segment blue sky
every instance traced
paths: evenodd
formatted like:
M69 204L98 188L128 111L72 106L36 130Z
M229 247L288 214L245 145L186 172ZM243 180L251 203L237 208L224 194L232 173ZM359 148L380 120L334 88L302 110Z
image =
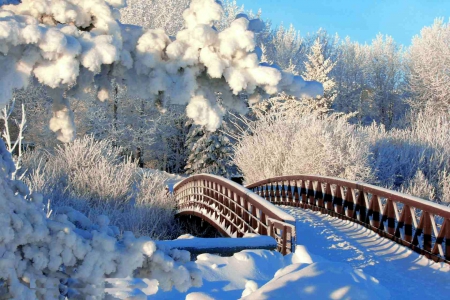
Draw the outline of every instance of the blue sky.
M399 44L410 45L412 36L420 33L421 28L431 25L436 17L443 17L447 23L450 16L450 0L444 0L316 0L236 0L239 5L244 4L246 10L256 11L261 7L263 18L271 19L274 25L282 23L287 26L292 23L303 36L308 32L314 32L322 27L332 34L337 33L342 37L349 36L354 41L370 43L375 36L380 33L391 35Z

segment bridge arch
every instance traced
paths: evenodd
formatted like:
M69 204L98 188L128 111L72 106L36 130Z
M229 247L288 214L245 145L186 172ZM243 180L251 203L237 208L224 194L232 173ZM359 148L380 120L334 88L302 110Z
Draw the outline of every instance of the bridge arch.
M240 185L230 180L218 176L205 174L194 175L178 183L174 187L174 193L177 203L177 215L193 215L201 218L217 229L223 236L232 237L242 237L246 233L252 233L264 235L268 235L274 237L278 245L278 250L284 254L290 253L295 245L295 218L251 191Z

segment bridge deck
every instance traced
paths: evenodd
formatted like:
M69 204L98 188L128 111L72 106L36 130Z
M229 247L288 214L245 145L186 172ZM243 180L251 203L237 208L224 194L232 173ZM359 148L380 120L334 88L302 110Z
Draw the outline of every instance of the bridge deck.
M413 251L379 235L368 229L355 223L335 218L309 210L290 207L283 207L285 211L297 218L297 244L306 246L309 253L320 256L327 260L335 262L345 262L356 268L362 269L365 273L378 279L382 285L388 288L391 294L391 299L447 299L450 292L450 267L444 263L436 263L418 254Z

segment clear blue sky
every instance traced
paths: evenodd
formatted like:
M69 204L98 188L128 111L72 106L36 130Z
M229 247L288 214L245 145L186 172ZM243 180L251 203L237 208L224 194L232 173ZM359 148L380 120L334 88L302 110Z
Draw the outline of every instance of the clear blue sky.
M421 28L431 25L436 17L443 17L447 23L450 16L450 0L319 0L236 0L239 5L243 4L246 10L256 11L261 7L263 19L271 19L275 27L282 22L288 27L292 23L302 36L309 32L314 32L323 27L331 34L338 33L340 37L350 36L351 40L370 43L375 36L379 33L391 35L399 44L410 45L412 36L420 33Z

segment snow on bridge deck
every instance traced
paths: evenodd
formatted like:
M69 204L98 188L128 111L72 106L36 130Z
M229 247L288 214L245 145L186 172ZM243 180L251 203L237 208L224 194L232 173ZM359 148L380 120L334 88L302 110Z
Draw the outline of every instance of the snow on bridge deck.
M308 210L283 206L282 209L296 218L298 252L283 257L279 252L260 250L246 250L229 257L220 257L209 254L201 254L195 264L203 271L204 283L201 288L193 288L185 293L174 291L168 292L158 291L157 283L153 281L135 279L132 288L134 294L151 295L152 299L184 299L188 295L188 299L239 299L244 290L248 292L256 290L245 299L282 299L311 297L317 299L327 298L344 299L447 299L450 292L450 267L444 263L436 263L388 239L380 237L372 231L358 224Z
M298 245L304 245L310 254L319 256L327 260L335 262L344 262L358 269L362 269L365 274L373 276L385 287L389 290L392 299L448 299L450 291L450 267L445 263L436 263L417 253L388 239L381 237L374 232L358 224L308 210L290 207L283 207L285 211L294 216L297 220L296 228Z

